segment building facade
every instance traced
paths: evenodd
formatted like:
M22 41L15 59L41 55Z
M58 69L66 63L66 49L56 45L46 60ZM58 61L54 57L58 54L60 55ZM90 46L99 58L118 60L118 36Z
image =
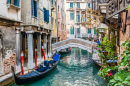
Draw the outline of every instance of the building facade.
M66 19L65 6L65 0L57 0L57 29L58 41L60 41L65 40L67 36L66 27Z
M52 44L57 42L58 41L57 32L57 10L56 6L57 8L56 4L57 6L57 1L56 0L52 0L51 3L51 17L52 15L51 21L52 35Z
M81 22L81 18L83 14L84 11L85 13L86 9L91 9L89 8L94 9L94 7L96 11L96 1L88 0L66 0L66 18L67 34L67 38L85 38L87 37L96 35L96 28L94 29L89 29L83 26L82 26Z
M37 50L37 61L39 62L43 61L42 48L43 45L45 53L46 54L46 58L50 57L51 55L51 1L45 0L31 0L25 1L27 0L22 0L21 3L22 10L21 13L21 17L23 22L21 24L21 40L19 40L21 43L21 51L23 51L25 56L24 61L25 59L24 63L26 64L28 65L26 65L28 69L32 69L34 66L34 62L35 50Z
M1 8L0 15L0 76L8 73L11 72L11 65L15 67L16 70L16 55L17 57L16 51L20 49L18 46L21 46L16 44L18 43L17 38L18 31L20 28L20 23L22 22L21 19L21 0L20 1L18 0L12 1L14 0L1 0L0 5L0 10ZM17 59L18 61L18 58Z
M106 22L102 22L108 26L107 32L109 41L111 37L111 35L114 35L116 38L115 43L116 41L116 50L117 56L122 54L125 49L126 48L122 46L122 42L123 43L130 38L130 20L128 19L130 15L130 9L125 9L128 8L130 6L130 2L126 0L127 1L123 1L126 3L120 2L121 3L117 3L117 1L119 2L119 0L110 0L104 1L105 0L100 0L99 6L103 17L104 17L104 21ZM115 8L111 8L114 6L111 4L115 4L115 2L117 6ZM122 57L119 57L118 60L118 62L120 62ZM115 31L113 32L110 30L113 28L115 28Z

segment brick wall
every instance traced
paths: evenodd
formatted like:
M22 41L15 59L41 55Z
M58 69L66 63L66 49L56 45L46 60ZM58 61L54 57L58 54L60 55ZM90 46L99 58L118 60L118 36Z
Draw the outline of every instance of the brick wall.
M11 66L14 66L15 70L16 68L16 54L14 54L8 59L4 59L4 74L7 74L11 72Z

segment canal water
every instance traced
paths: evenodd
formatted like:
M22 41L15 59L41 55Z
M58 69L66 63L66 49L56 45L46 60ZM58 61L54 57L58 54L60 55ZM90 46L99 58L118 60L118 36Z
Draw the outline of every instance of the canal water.
M104 79L99 76L98 77L98 72L100 68L93 62L89 59L91 56L91 54L84 50L77 48L72 48L72 49L71 53L65 56L62 56L60 61L57 66L57 67L53 73L46 77L40 80L39 81L24 85L25 86L107 86L107 82L105 81L104 80ZM13 85L11 86L18 86L15 84Z

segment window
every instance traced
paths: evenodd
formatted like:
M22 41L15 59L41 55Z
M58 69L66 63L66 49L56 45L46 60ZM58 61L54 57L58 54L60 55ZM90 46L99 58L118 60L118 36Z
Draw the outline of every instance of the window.
M77 8L80 8L80 3L77 3Z
M73 36L74 32L74 27L70 27L70 34L72 34Z
M44 12L43 15L44 13L44 21L48 23L49 23L49 10L46 10L46 8L43 8Z
M19 0L7 0L7 4L11 4L16 6L19 7Z
M90 3L88 3L88 8L90 8Z
M51 4L53 5L53 0L51 0Z
M96 32L96 28L94 28L94 35L98 34Z
M37 17L37 1L32 0L32 15L33 17Z
M58 7L58 14L59 12L59 5Z
M70 8L73 8L73 3L70 3Z
M70 13L70 20L74 20L74 13Z
M91 33L91 29L88 29L88 33L92 34Z
M76 22L80 22L80 15L76 15Z
M79 35L80 32L80 28L77 28L77 32Z

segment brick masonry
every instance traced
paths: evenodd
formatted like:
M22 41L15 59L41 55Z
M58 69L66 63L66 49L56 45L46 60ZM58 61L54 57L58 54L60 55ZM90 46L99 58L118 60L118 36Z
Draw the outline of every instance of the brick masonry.
M4 59L4 74L7 74L11 72L11 66L14 66L15 70L16 68L16 54L14 54L8 59Z

